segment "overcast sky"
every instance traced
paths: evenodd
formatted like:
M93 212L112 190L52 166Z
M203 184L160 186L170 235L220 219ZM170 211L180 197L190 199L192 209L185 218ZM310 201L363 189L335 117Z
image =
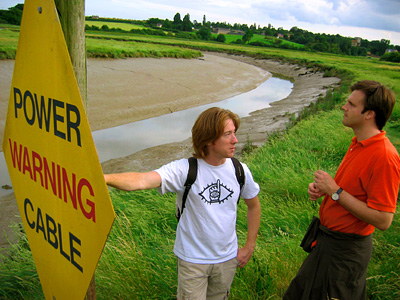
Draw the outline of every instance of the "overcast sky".
M86 0L85 16L96 15L103 17L110 17L139 20L146 20L152 17L156 18L173 20L174 15L179 12L182 18L189 13L191 21L202 22L204 14L207 21L216 22L238 23L251 25L255 23L262 27L270 24L276 28L282 27L288 31L294 26L316 33L339 34L346 37L360 37L371 41L385 39L391 40L391 44L400 45L400 0L268 0L153 0L149 1L139 0ZM0 9L6 9L24 1L12 0L0 0Z

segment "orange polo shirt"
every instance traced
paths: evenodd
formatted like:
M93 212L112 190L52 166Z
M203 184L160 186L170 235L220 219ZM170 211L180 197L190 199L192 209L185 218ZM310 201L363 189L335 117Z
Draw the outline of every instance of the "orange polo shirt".
M369 207L380 211L391 212L395 212L400 180L400 159L396 149L385 135L385 131L381 131L381 133L366 140L359 142L355 136L350 146L339 167L335 176L336 183L344 190L352 195L360 201L366 202ZM353 233L364 236L370 234L374 231L375 227L358 219L351 214L336 201L332 200L330 195L326 195L322 203L319 211L321 224L332 230L347 233Z

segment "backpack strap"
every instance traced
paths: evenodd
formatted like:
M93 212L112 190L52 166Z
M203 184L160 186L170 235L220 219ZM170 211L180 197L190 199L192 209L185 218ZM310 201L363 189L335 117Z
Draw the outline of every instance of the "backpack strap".
M197 176L197 159L193 157L188 158L189 166L189 167L186 181L184 185L185 187L184 193L182 199L182 203L181 210L178 209L177 214L177 218L179 222L180 217L182 214L185 207L187 197L192 185L195 181Z
M235 174L238 182L240 186L240 191L241 191L243 187L245 182L245 178L244 171L243 167L239 160L234 157L231 158L235 168ZM240 194L239 193L238 202L239 203L240 198Z

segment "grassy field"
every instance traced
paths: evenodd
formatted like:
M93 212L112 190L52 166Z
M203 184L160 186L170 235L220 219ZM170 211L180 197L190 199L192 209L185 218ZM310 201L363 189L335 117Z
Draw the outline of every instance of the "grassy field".
M104 25L108 26L109 29L114 28L123 29L121 30L129 31L132 29L144 29L145 27L141 25L132 24L126 23L112 22L98 21L94 21L86 20L85 23L86 25L91 26L96 26L100 28Z
M6 24L0 24L0 59L4 59L15 58L15 53L16 53L19 35L19 26L12 25Z
M331 92L323 99L303 112L298 120L293 120L284 134L273 134L264 146L240 158L251 168L255 179L261 186L260 198L262 209L261 227L256 249L251 262L243 269L238 271L232 286L231 299L243 300L268 299L280 299L307 254L298 246L312 217L318 214L318 203L309 202L306 190L315 170L322 169L334 175L354 133L341 125L342 114L340 108L348 94L348 85L359 79L374 79L382 82L394 90L397 100L400 96L400 65L372 59L260 47L137 35L87 32L88 52L110 53L117 47L119 52L133 53L140 47L158 47L167 51L158 53L176 52L176 48L188 49L195 52L207 50L224 52L278 60L284 62L301 64L313 69L325 70L327 76L338 76L342 78L341 86ZM112 189L111 196L117 217L96 271L96 294L98 299L175 299L176 285L176 261L172 252L176 225L173 195L160 196L155 190L128 193ZM391 227L385 232L376 231L374 235L374 251L368 272L367 299L400 299L400 234L400 221L398 211ZM0 299L43 299L43 294L25 235L21 233L20 243L13 245L13 253L0 264ZM400 110L398 102L390 122L385 128L396 147L400 150ZM246 233L245 205L241 203L239 207L237 228L240 244L244 244Z

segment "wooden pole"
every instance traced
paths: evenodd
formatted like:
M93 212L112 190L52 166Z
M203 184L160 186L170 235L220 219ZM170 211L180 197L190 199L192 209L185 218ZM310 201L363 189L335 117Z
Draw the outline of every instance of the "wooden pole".
M85 0L55 0L55 4L58 12L61 24L67 45L73 67L78 83L81 95L85 109L87 109L87 65L86 54L85 31Z
M75 74L78 84L84 106L87 112L87 65L86 54L85 31L85 0L55 0L55 3L66 42ZM95 285L95 276L93 276L85 298L85 300L96 300Z

